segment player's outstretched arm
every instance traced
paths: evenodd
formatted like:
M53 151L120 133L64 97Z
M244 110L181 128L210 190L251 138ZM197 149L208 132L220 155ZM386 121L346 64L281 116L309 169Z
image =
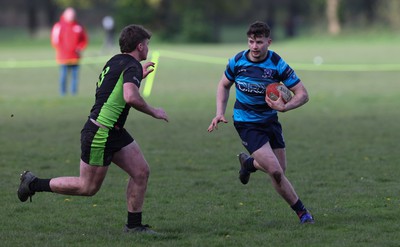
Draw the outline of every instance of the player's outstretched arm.
M217 116L212 119L211 123L208 128L208 132L212 132L213 130L217 130L218 128L218 123L222 122L224 123L228 123L228 122L225 118L224 116Z
M167 121L168 123L168 117L165 111L161 108L155 108L149 105L142 97L139 92L139 88L133 83L132 83L126 82L128 83L124 83L123 88L124 94L124 98L125 102L137 110L149 115L157 119L161 119Z
M216 112L216 116L212 119L211 123L208 128L208 132L212 132L213 130L218 129L218 123L223 122L223 123L227 123L228 122L225 118L225 113L229 96L229 91L230 89L233 84L233 82L229 81L224 74L221 79L218 85L217 91L216 102L217 107Z

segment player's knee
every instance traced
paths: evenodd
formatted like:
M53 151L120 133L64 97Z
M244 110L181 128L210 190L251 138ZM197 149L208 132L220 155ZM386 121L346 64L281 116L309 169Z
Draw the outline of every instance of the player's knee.
M150 171L148 166L147 166L140 170L140 173L139 173L141 177L146 179L147 180L150 174Z
M282 179L282 173L278 171L276 171L272 173L272 176L275 181L278 185L281 183Z
M150 171L148 166L146 166L139 169L138 169L134 176L134 180L138 182L140 181L147 182L148 179L150 174Z
M87 193L87 197L88 195L90 197L95 195L99 190L97 189L91 189L93 190L89 190Z
M81 190L81 195L90 197L93 196L99 191L100 187L101 186L88 186Z

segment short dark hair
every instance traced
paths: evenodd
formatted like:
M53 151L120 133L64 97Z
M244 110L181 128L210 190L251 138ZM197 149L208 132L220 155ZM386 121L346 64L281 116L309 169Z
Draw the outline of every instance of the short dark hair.
M139 43L143 42L146 39L150 39L151 37L151 33L143 27L139 25L133 24L132 25L126 26L121 32L119 40L120 51L123 53L128 53L134 51Z
M247 36L250 37L270 37L271 30L267 23L259 21L256 21L250 25L248 30L247 32Z

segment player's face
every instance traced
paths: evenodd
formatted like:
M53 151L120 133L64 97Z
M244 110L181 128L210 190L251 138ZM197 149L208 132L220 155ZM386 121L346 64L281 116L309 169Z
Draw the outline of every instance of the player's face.
M139 44L140 48L140 50L138 51L140 51L139 55L140 57L140 61L146 60L147 58L149 47L148 49L149 41L147 38L146 40L145 40L141 43Z
M249 56L251 61L255 62L264 60L267 56L268 48L271 43L271 39L263 36L264 37L257 37L251 36L253 37L248 37L248 44L250 51Z

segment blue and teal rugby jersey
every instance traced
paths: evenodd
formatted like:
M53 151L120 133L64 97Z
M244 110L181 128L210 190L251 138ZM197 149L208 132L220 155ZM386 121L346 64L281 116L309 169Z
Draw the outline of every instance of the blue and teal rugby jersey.
M252 122L263 123L268 121L268 119L277 115L277 111L270 108L265 101L266 87L269 83L282 82L289 88L295 86L300 80L292 68L277 54L269 49L266 59L260 62L252 62L247 58L249 50L239 53L230 59L226 68L225 73L226 78L235 83L236 91L236 100L234 108L233 120L239 122Z

